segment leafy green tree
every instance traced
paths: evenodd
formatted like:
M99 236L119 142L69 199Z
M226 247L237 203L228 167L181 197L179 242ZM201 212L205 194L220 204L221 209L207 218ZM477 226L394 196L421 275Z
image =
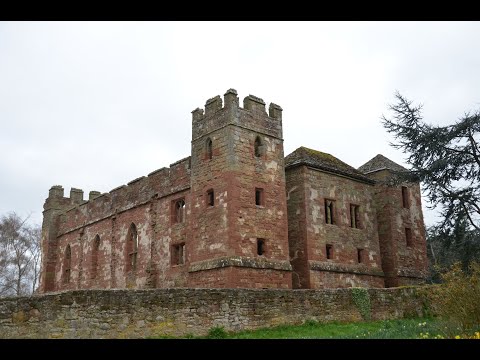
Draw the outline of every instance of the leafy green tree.
M440 229L453 228L459 219L466 218L469 225L480 231L480 111L465 113L462 117L451 125L443 126L437 126L424 123L422 115L422 105L415 106L397 91L395 95L397 102L389 107L393 114L390 118L382 116L384 126L388 132L393 134L397 142L391 145L403 151L407 156L406 162L411 166L411 172L399 175L405 180L420 180L432 207L440 209L443 220L439 225Z

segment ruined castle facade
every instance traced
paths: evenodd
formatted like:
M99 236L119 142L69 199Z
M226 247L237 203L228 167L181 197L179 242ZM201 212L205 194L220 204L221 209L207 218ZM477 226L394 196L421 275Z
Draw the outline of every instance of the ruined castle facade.
M204 110L197 108L192 113L191 156L107 192L90 191L87 201L83 199L83 190L72 188L67 198L61 185L52 186L44 205L42 232L42 268L39 292L43 293L67 289L160 288L180 287L205 288L290 288L389 287L422 282L427 274L426 244L419 183L393 183L394 175L406 169L379 154L357 170L329 154L302 147L284 158L281 107L271 102L267 114L265 101L252 95L245 97L241 108L236 90L230 89L225 94L208 100Z

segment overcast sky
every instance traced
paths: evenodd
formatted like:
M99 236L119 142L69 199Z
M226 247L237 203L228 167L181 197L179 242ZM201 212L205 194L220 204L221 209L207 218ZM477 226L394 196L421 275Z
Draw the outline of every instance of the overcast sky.
M242 104L245 96L252 94L282 106L285 156L302 145L328 153L357 168L379 153L404 166L404 154L388 145L393 140L381 125L380 116L389 114L387 105L394 101L393 92L397 90L411 100L424 104L425 121L435 124L449 124L480 105L480 52L478 48L480 22L51 22L0 22L0 215L15 210L21 217L30 214L32 222L41 223L43 204L51 185L62 184L68 197L70 187L83 188L86 199L90 190L105 192L190 155L191 111L197 107L203 107L207 99L233 88L237 90ZM435 222L434 214L424 208L426 225Z

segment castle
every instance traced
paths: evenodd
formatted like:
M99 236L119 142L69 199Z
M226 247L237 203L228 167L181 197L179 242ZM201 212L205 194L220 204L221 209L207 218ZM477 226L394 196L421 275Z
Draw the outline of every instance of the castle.
M69 197L65 197L63 186L52 186L44 205L42 232L42 266L39 293L69 289L158 288L180 287L203 288L291 288L391 287L424 282L427 267L426 244L419 183L393 183L394 174L407 170L381 155L376 156L357 170L329 154L303 147L284 157L281 107L271 102L267 114L264 100L251 95L244 98L242 108L235 90L229 89L222 98L217 96L208 100L204 110L197 108L192 113L191 156L104 193L90 191L87 202L83 198L83 190L71 188Z

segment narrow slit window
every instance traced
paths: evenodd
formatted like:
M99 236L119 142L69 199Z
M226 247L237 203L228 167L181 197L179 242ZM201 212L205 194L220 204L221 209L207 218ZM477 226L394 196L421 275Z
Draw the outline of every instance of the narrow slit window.
M335 201L333 200L326 199L325 202L325 219L327 224L335 224L334 214L335 206Z
M134 272L137 270L138 242L138 235L137 230L135 224L132 223L129 230L127 237L127 264L126 268L127 272Z
M255 191L255 204L259 206L264 206L264 190L261 188L256 188Z
M357 205L351 204L350 207L350 224L352 228L360 228L359 213L359 206Z
M207 159L209 159L209 160L213 158L213 144L211 139L209 137L206 142L206 145Z
M261 256L265 255L265 239L259 238L257 240L257 255Z
M409 208L409 192L407 187L403 186L402 187L402 204L403 208Z
M212 207L214 206L214 202L215 196L214 198L214 193L213 189L211 189L207 191L207 205L208 207Z
M97 277L98 269L98 262L100 243L100 239L99 235L97 235L94 240L93 244L92 253L92 263L91 278L94 279Z
M363 263L364 261L364 249L357 249L357 259L358 263Z
M64 283L68 283L70 282L71 272L71 250L70 245L67 245L65 252L65 258L64 269L65 267L64 274Z
M405 233L406 243L407 247L412 247L413 245L412 233L411 228L405 228Z
M181 244L176 244L172 246L172 265L181 265L185 264L185 244L183 243Z
M329 244L327 244L326 247L326 258L329 259L333 259L333 245Z

